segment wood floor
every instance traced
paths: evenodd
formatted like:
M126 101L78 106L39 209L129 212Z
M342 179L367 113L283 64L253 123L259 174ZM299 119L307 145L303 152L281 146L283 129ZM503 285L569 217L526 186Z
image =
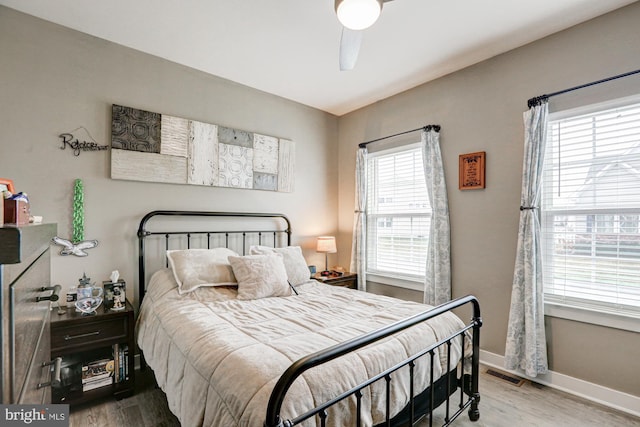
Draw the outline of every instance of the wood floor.
M456 427L602 427L610 426L623 427L640 426L640 418L636 418L547 387L537 385L527 381L519 387L487 374L483 366L480 385L481 398L480 407L480 420L472 423L465 412L452 425ZM156 387L150 369L136 377L136 395L122 400L109 399L71 408L70 427L159 427L180 426L179 422L169 410L164 393ZM434 416L434 425L440 426L443 412L439 410ZM418 427L429 427L429 420L423 420Z

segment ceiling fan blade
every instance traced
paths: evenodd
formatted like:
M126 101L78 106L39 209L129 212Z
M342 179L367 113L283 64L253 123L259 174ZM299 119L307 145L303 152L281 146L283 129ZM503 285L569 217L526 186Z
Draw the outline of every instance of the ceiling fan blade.
M357 60L362 38L362 31L355 30L351 30L343 26L341 36L340 47L339 62L341 71L345 71L353 69Z

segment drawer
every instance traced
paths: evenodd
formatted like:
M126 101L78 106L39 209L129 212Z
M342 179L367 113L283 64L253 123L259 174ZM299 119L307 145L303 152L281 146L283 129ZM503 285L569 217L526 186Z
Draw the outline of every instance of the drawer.
M127 317L119 317L117 318L91 321L89 319L66 326L52 324L51 333L51 349L53 353L63 349L66 353L70 349L83 346L121 341L126 341L127 333Z
M50 363L49 340L49 327L43 329L42 334L38 342L37 351L32 360L25 383L16 403L21 404L43 404L51 402L51 389L50 385L44 386L40 384L50 383L52 374L52 366L48 364Z
M49 329L50 305L49 301L43 301L37 302L37 297L48 295L52 292L40 292L39 287L48 286L49 264L49 251L46 251L17 278L11 285L12 303L10 309L12 321L9 338L9 354L11 366L11 403L17 403L19 397L28 380L32 378L31 371L34 355L38 354L39 346L44 353L49 353Z

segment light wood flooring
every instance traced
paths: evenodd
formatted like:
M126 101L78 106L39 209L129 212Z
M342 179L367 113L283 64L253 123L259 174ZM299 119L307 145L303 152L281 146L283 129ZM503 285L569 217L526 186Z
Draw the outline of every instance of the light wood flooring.
M487 368L482 367L480 379L480 420L471 423L465 411L452 425L456 427L602 427L610 426L625 427L640 426L640 419L576 397L554 389L534 384L527 381L519 387L485 373ZM71 408L70 427L169 427L181 425L168 408L164 393L156 387L150 369L136 376L136 394L132 397L120 400L108 399ZM442 410L434 415L434 426L441 426ZM423 420L418 427L429 427L429 420Z

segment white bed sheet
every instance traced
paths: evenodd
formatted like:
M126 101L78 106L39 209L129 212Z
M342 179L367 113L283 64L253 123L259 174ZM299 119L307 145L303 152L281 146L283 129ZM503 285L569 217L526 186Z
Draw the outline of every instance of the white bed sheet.
M165 269L155 273L149 283L138 318L136 330L137 340L147 363L154 371L158 383L167 396L169 407L185 426L258 427L263 426L268 399L278 378L295 361L306 355L421 312L430 306L328 285L314 281L298 286L299 295L244 301L235 299L237 291L232 288L200 288L186 295L179 295L171 270ZM431 344L450 335L464 326L461 320L452 313L446 313L441 316L307 372L293 384L281 410L285 419L300 414L393 365ZM385 421L385 395L383 382L363 392L363 425L370 426ZM392 416L409 402L409 381L408 368L403 368L392 380ZM350 398L330 410L327 426L354 425L355 399ZM422 358L415 367L416 393L429 384L429 358ZM438 378L446 368L446 354L444 349L435 354L434 377ZM460 340L456 339L451 349L451 368L455 367L460 356ZM471 354L471 339L465 339L465 355ZM315 425L314 419L304 425Z

